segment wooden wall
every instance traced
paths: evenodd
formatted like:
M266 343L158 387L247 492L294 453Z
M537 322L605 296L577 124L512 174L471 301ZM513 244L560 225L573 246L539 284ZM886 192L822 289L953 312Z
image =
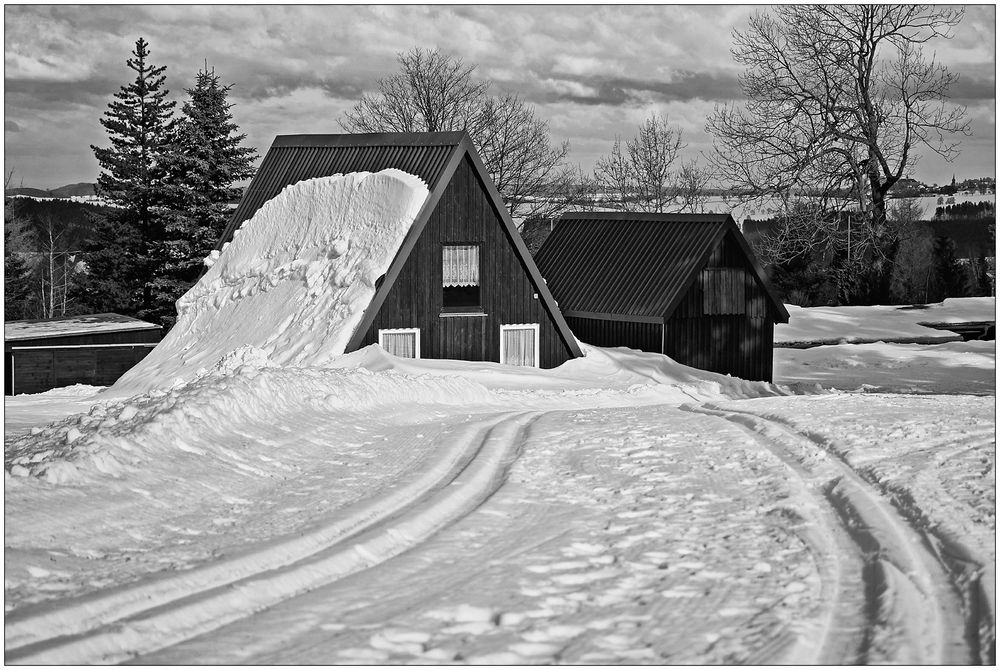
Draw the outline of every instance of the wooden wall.
M121 375L145 357L154 347L139 345L117 345L97 347L59 347L39 349L13 349L5 353L5 395L42 392L54 388L76 384L85 384L99 386L108 386L116 382Z
M550 315L536 295L536 290L470 161L467 156L447 187L360 346L378 343L378 329L416 327L421 329L421 357L499 362L500 324L540 323L539 343L541 368L556 367L573 356L561 337ZM442 244L480 244L481 300L485 316L442 316Z
M661 352L663 331L663 324L606 320L575 316L566 316L566 320L577 339L588 344L604 347L615 347L624 346L649 352Z
M735 241L727 236L714 252L665 325L573 317L566 318L578 340L594 345L610 347L621 346L665 354L684 365L752 380L772 381L773 360L773 327L775 315L745 256Z
M138 330L125 330L105 332L70 334L54 337L45 337L5 341L5 350L9 351L12 347L72 345L111 344L158 343L162 338L162 328L147 328Z
M773 326L775 315L745 256L734 240L727 236L713 252L708 262L667 322L664 334L663 353L686 365L752 380L772 381L773 371Z

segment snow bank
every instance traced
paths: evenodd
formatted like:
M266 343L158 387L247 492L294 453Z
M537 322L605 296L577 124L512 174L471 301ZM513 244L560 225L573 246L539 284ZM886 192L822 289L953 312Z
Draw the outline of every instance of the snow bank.
M260 349L246 347L222 358L214 368L194 380L167 390L158 389L123 400L114 399L93 405L88 414L78 414L49 425L32 429L29 434L9 440L5 448L5 469L12 475L39 477L53 484L77 484L102 476L119 476L152 461L181 456L211 460L225 457L226 449L217 449L215 445L235 445L234 435L241 435L303 412L321 414L337 413L363 417L377 410L380 417L393 412L412 412L414 406L467 406L496 400L484 386L460 377L416 377L399 373L373 372L366 369L330 369L275 366Z
M142 362L127 373L108 391L110 395L125 396L174 385L177 380L189 380L215 364L225 354L248 345L261 349L275 364L298 366L320 365L343 352L374 293L376 280L385 273L429 193L425 184L416 177L392 168L376 173L362 172L308 180L287 187L238 229L232 242L226 245L221 254L206 260L211 266L203 278L177 302L178 322L168 335Z
M826 387L849 391L952 394L995 394L995 341L970 341L935 344L873 343L863 344L825 345L805 349L779 348L775 350L774 373L776 382L783 384L819 384Z
M994 297L981 298L955 298L918 308L907 306L857 306L804 308L786 304L790 317L789 324L775 324L774 343L779 346L879 342L937 343L962 340L957 334L920 325L924 323L954 323L995 320L996 302Z
M395 372L413 375L436 375L465 378L495 392L507 402L513 399L512 394L522 394L536 400L552 401L554 393L569 399L586 395L601 394L600 405L611 406L618 404L614 396L624 394L631 396L627 402L637 402L636 393L652 392L657 403L688 402L693 399L750 398L790 394L792 390L763 382L749 381L685 366L666 356L622 347L610 348L598 347L581 343L585 357L571 360L554 369L507 366L491 362L397 358L374 346L364 348L330 362L329 366L366 369L379 372Z

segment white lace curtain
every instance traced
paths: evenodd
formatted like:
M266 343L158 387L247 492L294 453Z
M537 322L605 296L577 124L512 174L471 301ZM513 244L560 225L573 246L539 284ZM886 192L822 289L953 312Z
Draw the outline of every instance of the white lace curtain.
M502 363L509 365L536 366L536 357L534 335L534 329L511 329L503 329L502 334L504 345L504 359Z
M416 344L417 334L414 332L385 332L381 334L383 348L389 353L400 358L416 358Z
M479 245L451 245L443 247L443 287L458 286L479 286Z

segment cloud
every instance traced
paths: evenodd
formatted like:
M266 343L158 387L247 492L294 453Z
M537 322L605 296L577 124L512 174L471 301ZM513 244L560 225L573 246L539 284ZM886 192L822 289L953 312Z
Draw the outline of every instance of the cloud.
M619 77L584 76L578 77L546 78L539 81L537 88L524 93L527 99L542 102L569 101L586 105L638 105L653 102L666 102L696 100L721 101L737 99L742 96L736 76L726 73L707 73L680 71L665 79L647 79Z
M731 35L758 8L732 5L52 5L5 5L5 118L22 130L9 133L6 151L28 182L54 179L76 168L80 173L62 182L93 180L97 171L87 144L105 141L98 121L112 95L135 74L124 65L139 35L150 43L152 64L167 66L167 87L178 101L206 61L230 85L235 119L252 144L265 150L276 133L340 131L338 120L363 93L373 91L377 80L399 70L395 54L417 47L437 49L477 66L476 75L520 95L550 127L554 139L572 141L571 159L586 164L606 149L615 134L628 136L651 110L665 111L682 128L692 147L705 145L704 117L717 102L741 99L737 76L741 69L730 57ZM995 103L995 7L970 6L953 39L934 42L938 60L962 76L950 92L955 103L969 105L977 136L968 151L983 152L991 140L979 134L992 126Z
M5 119L4 123L6 132L20 132L21 130L20 126L13 120L9 119Z

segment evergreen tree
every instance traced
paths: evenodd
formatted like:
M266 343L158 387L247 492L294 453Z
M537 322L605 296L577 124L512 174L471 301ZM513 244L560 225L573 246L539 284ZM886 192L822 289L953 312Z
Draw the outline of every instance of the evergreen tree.
M24 319L25 315L25 304L30 290L29 277L29 269L23 257L15 249L16 245L12 244L13 231L5 224L4 237L4 320Z
M934 301L938 301L951 297L964 297L966 286L966 273L956 255L954 240L949 237L939 235L935 238L934 247L934 265L938 291Z
M174 125L172 118L174 102L167 100L168 91L164 87L166 66L154 66L148 62L148 44L141 36L126 64L135 74L135 78L116 93L100 121L109 134L110 147L91 146L102 169L97 185L98 194L118 206L117 210L97 222L95 234L86 250L89 276L81 290L85 302L92 306L142 317L155 316L157 310L153 298L153 282L160 266L165 222L162 207L166 204L164 156Z
M206 68L197 73L194 88L185 89L189 97L182 107L182 114L173 133L169 154L165 162L170 200L163 247L164 267L155 284L155 301L162 311L160 318L165 325L172 325L175 318L174 303L197 279L203 267L202 262L214 247L222 233L231 214L230 204L239 199L243 189L234 184L252 177L256 149L240 146L247 135L240 134L231 112L233 105L226 100L232 85L223 86L214 70L210 70Z

